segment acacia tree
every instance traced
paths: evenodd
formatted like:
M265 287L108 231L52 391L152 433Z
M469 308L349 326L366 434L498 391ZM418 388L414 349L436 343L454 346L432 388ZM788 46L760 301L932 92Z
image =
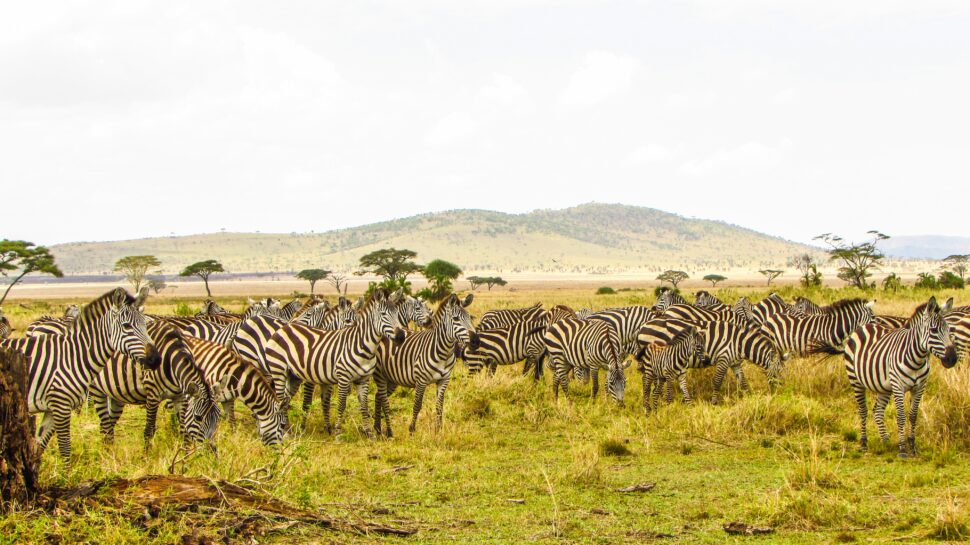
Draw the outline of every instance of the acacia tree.
M208 297L212 297L208 282L209 278L212 274L225 272L223 265L217 261L213 259L197 262L188 266L178 274L182 277L197 276L203 280Z
M496 285L501 286L507 285L507 281L506 281L500 277L484 277L472 276L467 278L471 285L473 291L482 285L486 285L489 291Z
M333 286L339 295L341 292L341 286L343 286L343 294L346 295L347 285L347 277L342 274L331 274L326 280Z
M796 268L801 274L801 278L800 282L802 286L807 288L820 287L822 284L822 275L818 270L818 261L810 254L804 253L795 256L788 260L788 265Z
M892 272L885 277L882 284L884 291L896 293L902 286L902 282L900 277L894 272Z
M717 274L710 274L703 277L703 280L708 281L712 283L712 287L716 287L717 283L727 280L727 277Z
M114 266L114 271L122 273L126 279L133 287L135 292L140 291L142 284L149 270L160 266L160 262L154 255L137 255L135 256L126 256L117 260Z
M686 272L677 270L667 270L658 276L657 279L672 284L675 290L678 288L678 284L689 277Z
M462 270L455 264L439 259L435 259L424 266L423 273L429 282L429 287L426 294L428 299L434 302L442 299L453 291L452 280L456 279L462 274Z
M954 254L943 259L944 263L956 274L963 280L966 281L966 274L970 268L970 254Z
M311 287L311 297L314 293L315 285L318 281L325 279L330 275L332 271L321 269L306 269L300 271L296 276L297 278L308 281Z
M868 278L872 276L872 271L879 268L885 256L877 248L877 243L890 237L875 230L867 232L873 238L869 241L857 244L850 244L844 241L841 237L828 233L817 236L814 240L820 240L826 243L830 248L828 251L831 261L838 261L840 265L837 276L851 285L863 289L869 289L875 285L868 282Z
M779 276L785 272L782 270L765 269L758 272L762 274L767 278L767 285L770 286L772 281Z
M0 274L5 277L14 275L0 299L0 305L4 302L13 286L20 282L27 275L37 272L51 275L59 278L63 277L63 273L55 263L54 258L45 246L36 246L31 242L3 239L0 243Z
M168 286L164 279L161 277L154 278L149 278L146 282L146 287L153 291L156 295L167 288Z
M369 253L360 258L360 268L355 275L374 274L385 279L379 286L394 290L402 287L406 293L410 293L410 283L406 282L409 275L422 271L423 267L413 261L417 254L413 251L405 249L386 248Z

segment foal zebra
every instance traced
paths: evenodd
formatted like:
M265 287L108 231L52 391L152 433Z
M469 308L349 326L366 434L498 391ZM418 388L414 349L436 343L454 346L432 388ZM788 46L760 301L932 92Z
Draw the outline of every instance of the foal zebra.
M514 364L527 359L538 359L543 349L541 333L545 332L546 324L541 321L525 321L506 327L487 329L478 329L479 346L475 351L463 350L462 357L468 367L470 375L476 375L484 366L489 369L490 374L494 374L497 366Z
M263 443L269 445L280 444L285 430L285 419L279 408L279 404L271 380L254 365L245 361L236 353L222 345L201 339L186 337L186 343L206 381L212 387L219 386L218 392L214 393L215 402L222 404L223 410L231 425L235 426L234 401L238 398L251 410L256 420L258 432Z
M539 301L530 307L515 309L507 309L491 310L484 313L479 321L478 328L483 329L493 329L501 327L509 327L519 322L537 320L542 319L545 313Z
M121 416L125 405L144 405L146 409L146 422L144 431L145 449L149 446L155 433L158 408L163 399L176 400L176 411L182 434L191 440L201 442L210 441L215 432L219 415L218 407L213 400L218 394L218 388L210 388L204 380L179 330L168 324L157 321L147 325L147 329L160 355L159 366L144 369L122 353L116 353L105 367L95 376L90 385L90 396L100 420L100 429L106 442L113 442L115 425Z
M420 327L427 327L431 325L432 313L426 302L422 299L408 295L405 295L398 308L400 324L407 328L411 322Z
M622 405L626 381L624 371L630 363L623 364L621 358L622 350L619 334L611 323L603 320L584 320L577 318L565 318L549 325L544 335L545 347L554 372L553 391L557 401L560 387L566 392L568 387L568 372L575 369L578 379L589 372L593 377L592 394L596 396L598 389L598 369L602 367L607 370L607 392L615 402Z
M401 291L390 296L384 289L377 289L360 311L352 325L336 330L324 330L293 323L280 328L269 341L266 347L266 363L272 374L274 385L281 403L281 410L285 411L295 387L300 381L323 385L321 394L326 430L331 432L330 411L331 385L338 386L338 419L334 433L339 433L342 428L347 399L352 385L356 385L365 429L370 434L367 400L368 383L376 365L376 353L383 337L391 338L398 343L403 341L404 333L399 324L397 306L402 297Z
M874 324L868 324L856 330L848 339L842 351L849 380L854 392L859 411L861 431L860 444L863 451L867 448L867 390L877 395L873 413L881 438L888 442L884 419L885 409L892 396L896 410L898 435L899 457L906 457L916 454L915 431L920 403L930 370L929 359L930 351L939 357L946 368L953 367L957 361L956 349L944 316L952 306L952 299L941 309L933 296L929 301L916 309L905 328L890 330ZM905 433L906 423L905 392L912 392L909 415L910 429L908 438ZM839 351L825 347L828 353Z
M841 347L845 340L857 327L873 322L874 318L872 308L875 302L871 302L861 299L845 299L833 303L824 314L809 316L795 316L784 314L777 314L769 317L763 327L783 353L803 355L815 350L819 345L826 345L831 348Z
M473 302L473 294L461 301L456 294L450 294L439 306L433 316L431 325L428 329L406 334L402 342L393 345L386 339L382 341L377 353L377 365L374 377L377 389L375 405L374 429L380 435L382 415L386 426L386 436L391 437L389 397L397 386L414 388L415 395L409 432L414 432L426 388L433 383L436 387L436 430L442 426L444 397L456 359L455 354L457 342L462 342L474 352L477 348L479 340L466 307Z
M54 433L57 433L59 450L66 463L70 464L70 420L72 410L84 402L90 382L114 354L119 351L149 367L159 365L159 355L146 329L145 316L138 311L137 301L120 287L103 295L85 307L70 328L63 334L0 341L0 346L10 346L24 353L29 362L28 393L28 408L31 413L44 413L38 433L38 451L43 451Z
M686 383L686 369L704 356L704 338L694 325L688 325L666 344L648 344L641 353L643 398L644 408L647 412L658 407L661 389L668 382L677 382L682 392L685 404L690 404L692 400Z

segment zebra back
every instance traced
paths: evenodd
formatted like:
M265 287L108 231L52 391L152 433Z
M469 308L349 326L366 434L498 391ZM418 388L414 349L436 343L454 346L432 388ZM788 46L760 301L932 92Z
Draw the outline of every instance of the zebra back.
M531 306L517 309L505 309L491 310L484 313L479 321L478 328L485 329L492 329L502 327L508 327L520 321L527 321L539 319L544 312L541 303L538 302Z
M777 314L770 317L763 327L782 352L788 352L801 355L823 351L826 347L837 352L841 352L840 348L848 337L857 327L874 321L873 307L874 303L861 299L845 299L831 304L825 313L811 316L796 316L785 314Z
M469 374L477 374L484 365L492 363L499 365L515 364L528 358L538 358L542 349L541 342L541 336L547 326L544 322L537 320L519 322L511 326L488 329L478 329L479 346L475 351L467 350L463 352L462 357L469 369Z
M752 306L750 310L751 318L756 324L765 324L769 317L781 314L790 314L793 308L775 293L771 294Z
M721 300L712 294L705 290L701 290L696 293L695 298L695 306L703 308L716 307L721 307L726 306Z

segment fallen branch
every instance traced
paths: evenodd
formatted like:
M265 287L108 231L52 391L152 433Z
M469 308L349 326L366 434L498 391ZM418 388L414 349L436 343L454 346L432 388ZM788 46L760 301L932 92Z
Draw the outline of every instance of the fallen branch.
M622 488L616 489L617 492L627 493L636 492L646 492L652 490L656 485L656 483L641 483Z

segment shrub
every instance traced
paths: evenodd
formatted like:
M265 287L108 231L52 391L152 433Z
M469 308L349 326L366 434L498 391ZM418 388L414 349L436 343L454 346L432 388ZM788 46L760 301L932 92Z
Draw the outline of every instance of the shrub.
M919 288L933 290L938 289L938 283L936 279L932 274L928 273L920 273L917 281L914 287Z
M176 305L175 311L175 315L178 316L185 317L194 316L196 312L187 304L183 302L181 302Z
M965 288L965 282L962 278L950 271L945 271L939 274L938 285L940 288L961 289Z
M598 288L596 292L597 295L609 295L614 294L617 292L611 287L607 286L603 286L603 287Z
M632 454L631 450L626 445L624 442L614 439L606 439L600 443L600 453L604 456L616 457L621 456L628 456Z

